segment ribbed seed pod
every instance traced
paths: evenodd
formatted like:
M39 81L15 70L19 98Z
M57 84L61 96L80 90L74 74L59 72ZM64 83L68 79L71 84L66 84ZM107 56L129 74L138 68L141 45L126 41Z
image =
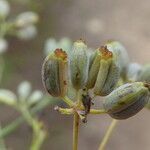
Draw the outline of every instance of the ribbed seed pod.
M55 51L51 53L45 58L42 68L42 80L45 87L49 94L55 97L63 97L66 93L67 88L68 70L68 65L67 56L66 52L61 49L56 49Z
M73 47L70 57L70 75L72 86L77 90L81 89L82 87L83 89L83 85L84 87L88 77L88 72L89 62L87 52L87 47L85 43L81 40L76 41L73 45Z
M146 64L148 65L143 66L137 80L140 81L144 81L150 83L150 64Z
M87 88L90 89L94 87L97 77L100 65L101 56L101 52L100 49L97 49L94 53L93 51L93 55L92 53L89 59L89 68L88 79L86 85Z
M101 47L100 49L101 55L100 64L97 77L94 88L94 94L96 95L105 96L109 94L115 87L119 79L120 72L119 67L116 62L116 60L113 53L107 49L106 45L105 47Z
M122 86L121 86L108 95L104 101L103 105L104 107L104 108L111 117L117 119L126 119L130 117L131 117L137 113L147 104L150 92L150 85L147 84L142 82L136 82L132 83L128 83Z
M120 74L121 72L122 76L126 76L126 73L129 62L129 57L127 52L123 45L119 42L117 41L108 41L105 46L107 46L107 49L112 52L113 52L114 56L115 54L116 59L118 62L118 64L120 68Z

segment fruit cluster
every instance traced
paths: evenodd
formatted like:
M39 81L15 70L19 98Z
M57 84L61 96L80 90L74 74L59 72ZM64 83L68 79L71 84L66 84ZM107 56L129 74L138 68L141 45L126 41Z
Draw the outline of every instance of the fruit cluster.
M74 42L72 48L68 51L63 50L59 47L53 51L51 51L44 61L42 69L42 77L43 83L46 89L51 96L55 97L59 97L63 99L67 95L67 91L70 90L70 86L80 94L77 101L76 109L82 109L86 115L90 112L91 104L92 99L88 91L91 90L94 96L104 96L104 103L103 101L104 110L112 117L116 119L125 119L130 117L134 115L142 109L148 102L150 95L150 66L148 65L141 67L129 63L129 58L126 50L120 42L116 41L109 41L105 44L95 50L91 50L87 46L83 40L79 40Z

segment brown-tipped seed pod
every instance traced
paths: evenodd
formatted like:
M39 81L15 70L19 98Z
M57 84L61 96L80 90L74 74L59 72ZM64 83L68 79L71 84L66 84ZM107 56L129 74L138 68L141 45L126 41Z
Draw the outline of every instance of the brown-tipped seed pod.
M119 79L120 73L119 67L116 61L116 58L115 58L113 53L107 49L108 48L103 46L99 49L101 58L100 59L100 66L99 66L97 78L94 86L94 94L96 95L105 96L109 94L115 87Z
M81 40L76 41L73 45L73 47L70 57L70 75L72 86L77 90L81 89L82 87L83 89L83 85L84 87L87 80L88 75L88 71L89 63L87 52L87 47L85 43Z
M150 83L150 64L146 64L148 65L143 66L138 76L138 80L137 78L138 81L142 81Z
M129 62L129 57L127 52L123 45L119 42L117 41L108 41L105 45L109 51L113 52L114 56L115 54L116 59L118 62L118 64L120 68L120 72L124 79L125 77L126 79L126 73Z
M45 87L49 94L55 97L63 97L66 93L67 86L68 72L68 65L67 56L66 52L61 49L56 49L56 50L48 55L44 61L42 69L42 80Z
M133 83L128 83L124 85L121 86L108 95L104 101L103 106L106 111L112 118L119 119L126 119L130 117L131 117L137 113L147 104L150 92L150 88L148 84L141 82L135 82Z

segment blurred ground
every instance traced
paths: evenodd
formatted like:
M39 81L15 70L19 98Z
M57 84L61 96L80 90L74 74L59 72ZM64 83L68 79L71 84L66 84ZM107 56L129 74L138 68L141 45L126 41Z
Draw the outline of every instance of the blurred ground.
M69 37L73 40L83 37L90 47L97 47L109 39L115 39L121 41L127 49L130 56L130 60L134 62L138 62L142 64L150 62L150 1L146 0L142 1L138 0L117 0L113 1L107 0L82 0L78 1L60 0L42 0L39 13L42 21L38 24L39 34L34 40L28 42L24 42L14 39L10 39L10 45L9 50L5 57L8 61L7 67L10 68L10 75L7 75L4 83L3 81L3 86L11 89L15 91L15 88L20 81L29 79L35 88L43 89L41 81L41 66L43 58L43 44L47 37L54 37L58 39L64 36ZM149 129L150 123L150 112L147 110L143 110L137 115L127 120L120 122L108 144L106 150L150 150L150 133ZM72 127L72 118L59 115L57 112L54 112L52 107L49 107L43 111L43 116L40 118L45 121L47 127L49 132L49 137L43 146L43 150L70 150L72 142L72 135L71 131ZM106 115L102 116L90 116L88 119L88 124L81 124L80 135L79 150L96 150L111 120L109 116ZM31 131L25 124L7 138L6 142L12 150L27 150L30 140L30 133ZM0 110L0 116L3 124L9 123L17 114L12 110L2 107Z

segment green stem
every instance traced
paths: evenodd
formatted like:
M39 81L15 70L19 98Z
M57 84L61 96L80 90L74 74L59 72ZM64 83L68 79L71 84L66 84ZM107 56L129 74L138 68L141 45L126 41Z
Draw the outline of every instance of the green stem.
M61 100L62 98L64 102L71 107L75 106L74 105L74 102L66 96L61 98Z
M4 61L1 55L0 57L0 83L1 83L3 75L4 69L4 65L5 67Z
M95 114L93 115L98 114L105 114L107 112L103 109L90 109L90 114Z
M0 138L3 138L7 136L18 128L25 120L23 116L18 117L15 121L14 121L5 127L3 128L2 129L0 133ZM48 105L52 103L53 103L53 99L50 99L46 98L41 101L35 106L31 109L31 113L34 114L46 107Z
M63 108L56 106L54 109L62 114L67 115L69 115L74 114L74 110L71 108Z
M57 106L56 108L55 106L55 110L56 110L62 114L67 115L69 115L74 114L75 110L72 108L62 108ZM93 115L98 114L104 114L107 112L103 109L90 109L89 115L90 114L95 114ZM79 116L80 112L80 111L77 111ZM81 107L81 112L83 110Z
M33 131L33 136L32 143L30 149L31 150L40 150L41 147L43 142L46 137L46 132L42 129L42 125L41 122L40 122L35 118L32 116L28 109L24 104L23 106L20 110L21 110L22 114L30 126L32 127Z
M80 107L82 106L82 103L79 90L77 92L76 90L77 100L77 106Z
M76 112L74 115L73 128L73 150L78 150L78 141L79 127L79 116Z
M6 150L7 149L3 138L0 138L0 150ZM0 133L2 130L0 125L0 127Z
M79 129L79 114L76 112L74 112L73 128L73 150L78 150L78 143ZM80 99L79 90L76 94L77 107L78 106L80 106L81 102L80 104Z
M118 121L114 119L113 119L107 131L106 132L105 136L103 137L105 138L103 138L98 150L104 150L107 143L113 131L113 130L117 124Z
M31 144L30 150L39 150L44 141L46 137L46 132L40 129L37 130L39 131L35 133L33 137L32 146Z

